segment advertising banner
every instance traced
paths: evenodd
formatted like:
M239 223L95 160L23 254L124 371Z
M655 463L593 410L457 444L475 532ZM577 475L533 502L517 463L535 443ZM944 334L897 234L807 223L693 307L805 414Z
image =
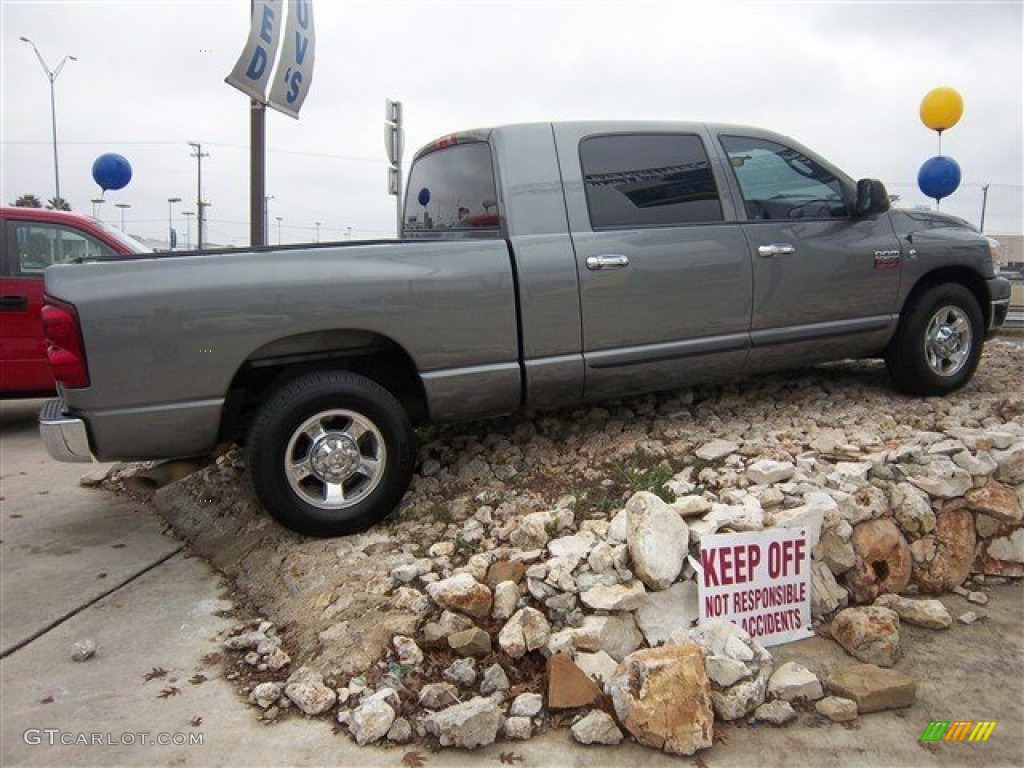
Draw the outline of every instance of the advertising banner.
M315 39L312 0L289 0L283 48L271 88L267 105L296 119L309 90L312 80L315 55Z
M735 622L766 647L812 636L810 603L811 555L806 528L778 528L754 532L707 535L701 538L698 574L699 598L699 623L720 619Z
M272 75L281 37L281 26L282 0L254 0L253 5L250 34L242 54L231 73L225 81L255 99L264 103L268 84Z

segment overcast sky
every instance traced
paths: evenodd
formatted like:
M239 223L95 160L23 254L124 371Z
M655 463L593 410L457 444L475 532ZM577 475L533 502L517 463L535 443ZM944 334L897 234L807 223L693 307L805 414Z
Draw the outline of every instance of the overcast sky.
M915 182L921 163L939 152L937 138L918 119L919 102L930 89L944 84L958 89L966 102L962 121L943 135L942 152L960 162L964 182L941 209L979 223L983 184L990 184L985 232L1021 234L1024 149L1022 102L1022 2L861 2L781 3L477 0L463 2L315 0L316 60L314 79L299 120L268 111L267 126L270 242L277 243L279 216L283 242L311 241L320 220L322 240L393 235L395 198L387 196L383 122L385 97L405 103L407 161L418 146L451 131L513 122L591 118L723 121L761 126L788 134L821 153L854 177L880 177L905 206L926 203ZM0 190L4 204L27 192L46 200L54 195L48 81L24 36L33 40L52 69L66 53L73 55L56 82L61 191L74 209L89 212L100 190L91 179L92 160L106 151L125 155L135 175L126 189L108 193L99 217L119 224L116 202L128 203L127 231L166 240L169 196L186 200L174 207L175 223L184 241L182 210L196 210L196 165L186 141L202 141L204 194L211 202L207 237L218 244L248 243L248 98L224 82L246 43L250 0L190 1L0 0L2 53Z

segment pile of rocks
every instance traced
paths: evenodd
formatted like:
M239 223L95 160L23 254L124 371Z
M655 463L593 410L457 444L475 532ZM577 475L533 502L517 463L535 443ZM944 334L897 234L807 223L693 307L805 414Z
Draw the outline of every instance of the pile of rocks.
M618 743L624 730L641 743L683 755L711 745L713 721L750 717L781 725L806 703L834 721L913 701L913 681L891 668L901 656L900 620L938 629L953 623L940 602L897 596L958 590L971 573L986 582L1024 575L1024 396L1020 391L1021 349L997 343L990 345L978 377L967 391L941 400L909 400L885 390L880 368L869 364L829 366L800 375L641 398L555 417L485 425L483 432L440 432L422 448L420 472L395 519L365 534L331 541L304 541L270 523L244 488L239 452L157 493L158 507L200 552L235 580L242 594L287 631L289 646L301 669L253 687L251 697L269 720L291 705L310 715L331 711L360 744L434 736L443 746L476 747L499 738L526 739L561 709L579 715L571 730L582 743ZM697 626L697 584L688 557L697 554L701 537L717 532L805 527L813 548L812 613L850 653L860 663L822 680L796 665L774 667L771 654L735 625ZM227 643L241 648L255 673L267 676L282 659L247 626Z

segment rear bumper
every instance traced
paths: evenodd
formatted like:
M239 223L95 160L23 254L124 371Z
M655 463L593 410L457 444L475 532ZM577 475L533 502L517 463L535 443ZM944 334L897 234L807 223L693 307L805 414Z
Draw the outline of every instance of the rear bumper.
M39 419L40 434L46 451L52 458L66 462L92 462L93 458L84 420L65 415L65 405L61 399L51 399L44 404L40 412Z
M1009 280L999 277L988 279L989 294L991 298L987 338L991 338L995 336L1005 322L1009 311L1011 288Z

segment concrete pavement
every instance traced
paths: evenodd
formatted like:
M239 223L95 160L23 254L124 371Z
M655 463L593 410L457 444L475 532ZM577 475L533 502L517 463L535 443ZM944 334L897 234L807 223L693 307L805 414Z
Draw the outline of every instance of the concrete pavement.
M77 485L89 466L53 463L44 455L34 428L38 401L0 403L0 575L4 658L0 662L0 761L1 765L66 766L265 766L292 765L401 766L407 752L417 751L427 767L503 765L502 754L517 766L715 766L866 765L1024 765L1024 651L1022 647L1024 603L1020 584L993 589L989 606L974 609L989 619L970 627L957 625L947 633L905 628L908 655L898 667L919 680L918 703L905 711L864 716L853 724L815 727L813 718L782 728L716 724L717 745L692 760L672 757L628 743L611 749L575 746L565 729L522 743L502 743L471 753L448 751L433 753L421 746L386 749L359 748L327 721L311 721L294 713L274 725L264 725L226 677L222 665L204 663L204 657L219 650L218 635L234 623L221 615L229 607L226 585L202 560L190 558L147 506ZM999 723L988 744L919 744L918 738L931 719L996 719ZM819 672L852 662L834 643L817 638L774 649L779 662L795 659ZM71 661L71 644L85 637L98 642L96 657L82 663ZM959 597L944 598L956 616L970 607ZM146 680L156 668L167 674Z

